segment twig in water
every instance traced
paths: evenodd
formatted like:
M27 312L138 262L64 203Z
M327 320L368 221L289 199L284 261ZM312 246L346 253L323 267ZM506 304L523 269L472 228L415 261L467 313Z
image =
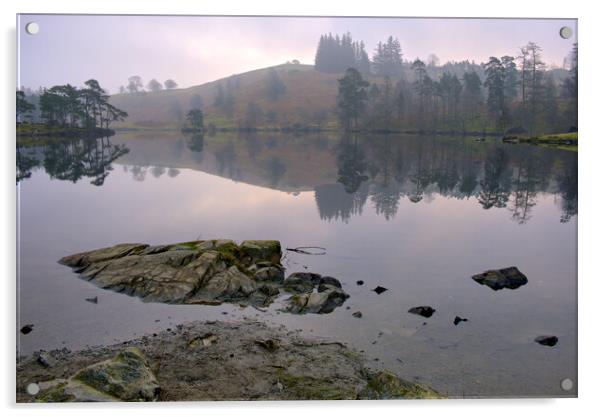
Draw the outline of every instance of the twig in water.
M326 253L326 249L322 247L312 246L301 246L303 247L290 248L286 248L287 251L289 251L306 255L325 255Z

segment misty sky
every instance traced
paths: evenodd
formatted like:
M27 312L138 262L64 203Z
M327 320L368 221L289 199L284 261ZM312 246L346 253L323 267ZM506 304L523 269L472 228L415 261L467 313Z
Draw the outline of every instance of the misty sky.
M467 59L483 63L490 56L517 55L519 47L532 40L543 48L543 58L546 63L561 66L576 38L576 20L445 19L391 18L320 18L118 16L21 15L18 21L20 64L18 84L33 88L69 83L80 86L89 78L95 78L112 92L117 92L120 85L126 85L129 75L140 75L146 84L152 77L162 81L173 77L181 87L196 85L223 77L296 59L306 64L313 64L315 52L320 35L329 32L341 34L349 31L355 40L363 40L371 56L377 42L392 34L400 40L404 60L425 59L433 52L442 62ZM35 36L25 34L25 25L31 21L38 23L41 31ZM572 27L574 35L570 40L561 39L558 32L561 26Z

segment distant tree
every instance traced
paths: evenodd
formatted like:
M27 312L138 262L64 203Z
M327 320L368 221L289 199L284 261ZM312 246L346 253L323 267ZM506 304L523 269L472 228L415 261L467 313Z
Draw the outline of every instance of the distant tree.
M173 89L177 88L178 84L173 79L169 79L165 81L164 80L164 85L165 89Z
M278 118L278 116L276 112L272 110L271 110L267 112L266 111L265 116L266 122L270 125L274 125L276 122Z
M16 121L19 122L27 115L35 110L35 106L27 101L24 91L16 90Z
M186 118L190 125L193 130L202 132L204 129L204 116L202 110L198 109L191 109L188 113Z
M293 59L292 62L293 65L299 65L300 63L300 61L296 59Z
M570 63L569 76L564 80L563 87L563 94L567 101L567 107L565 113L569 126L576 128L578 127L577 111L578 93L578 44L574 42L570 57Z
M346 33L340 37L338 35L334 36L331 34L321 36L319 42L315 58L315 70L328 73L340 73L351 67L356 69L361 73L365 75L369 74L370 70L370 62L364 46L363 42L354 42L350 33Z
M398 77L402 75L402 56L401 47L398 39L390 36L385 43L379 42L375 51L373 58L374 66L376 74L381 76Z
M163 85L158 81L155 79L151 79L147 85L148 90L152 92L158 92L162 90L163 89Z
M214 106L218 107L222 107L225 101L225 94L224 89L220 81L217 85L216 90L216 94L214 100Z
M138 93L142 90L143 86L142 78L139 76L135 75L128 78L128 84L126 88L130 94Z
M364 110L367 97L366 87L370 84L363 79L360 73L355 68L348 68L344 77L338 80L339 85L338 90L337 105L339 110L339 114L343 125L346 129L357 127L359 118Z
M277 72L274 68L270 68L268 72L267 85L267 96L272 100L277 100L281 95L285 93L286 89L286 85L283 82Z
M124 86L120 86L119 89L119 94L125 94L127 91L125 87Z
M434 67L439 66L440 61L437 55L433 53L432 53L428 55L427 62L428 66Z

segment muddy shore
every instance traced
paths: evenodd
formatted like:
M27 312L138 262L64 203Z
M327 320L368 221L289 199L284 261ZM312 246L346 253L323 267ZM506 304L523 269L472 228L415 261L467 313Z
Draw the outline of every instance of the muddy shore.
M275 328L254 320L249 319L238 322L197 321L179 325L174 328L115 345L95 347L75 352L65 349L36 353L19 359L17 366L17 402L52 401L79 401L83 399L103 401L191 401L214 400L298 400L345 399L439 398L439 394L428 387L403 380L389 372L366 367L362 354L343 344L335 341L302 337L282 326ZM113 378L112 390L108 389L105 380L102 384L97 381L99 363L110 364L126 352L139 352L145 370L134 369L137 379ZM86 392L93 392L92 397L78 397L65 392L66 381L78 381L80 388L83 380L79 375L87 372ZM149 379L154 388L149 396L140 397L135 384L149 385ZM41 390L36 395L28 394L28 386L33 383ZM145 381L140 380L140 374L148 376Z

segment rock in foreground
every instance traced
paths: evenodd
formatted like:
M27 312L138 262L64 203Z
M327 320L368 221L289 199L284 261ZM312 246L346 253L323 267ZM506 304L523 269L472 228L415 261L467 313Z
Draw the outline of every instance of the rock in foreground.
M86 279L101 287L139 297L145 301L184 304L207 304L216 305L224 302L249 304L260 307L269 306L282 292L294 295L287 302L285 310L296 314L309 313L329 313L342 304L349 297L341 288L340 282L334 278L312 273L295 273L284 279L284 269L280 263L282 254L280 242L269 240L244 241L239 245L230 240L206 240L167 245L150 246L146 244L123 244L64 257L58 262L73 268Z
M296 332L289 332L283 327L275 328L256 321L246 320L238 323L211 322L194 322L178 326L176 330L163 332L113 346L92 348L79 352L51 351L57 363L51 368L42 367L33 356L20 360L17 366L17 402L46 401L154 401L252 400L392 399L397 398L440 398L439 394L427 386L408 382L389 372L367 368L361 355L343 344L329 340L301 338ZM28 396L26 388L30 383L39 383L41 390L36 396ZM61 380L65 375L74 375L68 380ZM209 338L211 342L201 342Z
M475 275L471 278L481 285L485 285L496 291L506 288L511 289L516 289L528 283L527 277L519 271L517 267L513 266L496 270L490 270L480 274Z
M67 380L57 379L40 384L44 391L36 397L36 401L43 402L94 402L117 401L156 401L160 392L160 387L145 357L138 348L127 348L113 358L90 365L80 370Z

